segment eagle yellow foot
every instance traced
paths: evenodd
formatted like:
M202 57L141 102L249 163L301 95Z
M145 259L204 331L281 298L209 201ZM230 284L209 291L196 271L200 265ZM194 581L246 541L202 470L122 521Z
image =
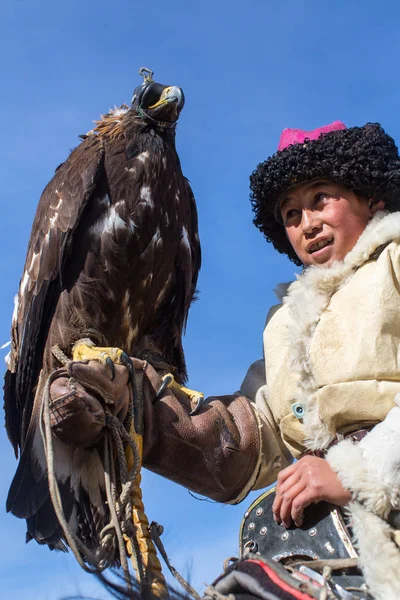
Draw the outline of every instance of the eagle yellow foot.
M134 368L131 360L128 354L119 348L107 347L99 347L92 344L90 340L79 340L74 346L72 352L72 357L74 361L90 361L95 360L105 365L110 369L111 375L111 380L113 381L115 377L115 364L122 365L128 369L131 381L134 377Z
M169 373L162 377L162 383L157 393L157 398L159 398L165 390L166 388L170 388L172 391L176 391L184 394L189 397L190 401L195 404L195 406L190 413L191 416L197 414L200 410L204 403L204 394L195 390L190 389L186 387L182 386L175 381L174 376L170 373Z

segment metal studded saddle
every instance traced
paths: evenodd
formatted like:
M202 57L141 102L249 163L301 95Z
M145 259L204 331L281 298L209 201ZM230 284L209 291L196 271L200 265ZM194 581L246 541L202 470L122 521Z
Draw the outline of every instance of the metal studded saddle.
M298 527L293 526L287 529L273 520L272 509L276 487L272 488L260 496L249 508L246 512L240 528L240 558L243 559L250 555L260 556L271 563L278 563L287 568L295 578L305 578L314 582L316 587L324 585L322 572L330 572L329 581L332 597L348 600L372 598L368 593L362 573L357 566L357 553L353 544L351 530L344 514L339 507L323 502L311 506L306 509L302 526Z

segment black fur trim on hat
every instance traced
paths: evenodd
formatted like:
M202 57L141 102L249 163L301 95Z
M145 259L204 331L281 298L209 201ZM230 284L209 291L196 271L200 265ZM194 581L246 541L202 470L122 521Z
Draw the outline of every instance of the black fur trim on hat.
M328 178L347 187L357 194L377 200L385 200L385 209L392 212L400 209L400 157L393 138L386 134L380 124L368 123L364 126L324 133L316 140L307 140L303 143L295 144L277 152L264 162L259 164L250 177L251 201L255 216L253 222L278 251L285 254L297 265L301 263L287 238L284 226L275 219L275 210L278 199L285 189L296 184L321 177Z

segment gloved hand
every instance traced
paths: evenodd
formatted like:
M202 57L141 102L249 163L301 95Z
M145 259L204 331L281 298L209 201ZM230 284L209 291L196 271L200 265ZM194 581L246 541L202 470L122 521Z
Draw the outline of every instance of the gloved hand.
M83 362L73 361L65 365L69 376L60 376L51 384L50 391L51 402L50 411L51 426L54 434L67 444L82 448L87 448L93 446L101 439L106 420L104 407L105 403L110 411L123 422L126 417L133 388L128 384L129 374L125 366L115 364L115 377L111 381L111 374L108 367L96 361Z

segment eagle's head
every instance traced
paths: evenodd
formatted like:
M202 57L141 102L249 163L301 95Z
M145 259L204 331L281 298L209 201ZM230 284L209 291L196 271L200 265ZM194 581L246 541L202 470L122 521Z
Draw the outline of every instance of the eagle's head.
M136 110L139 115L145 118L164 124L170 124L172 127L177 121L184 104L184 95L182 89L176 86L163 85L154 81L152 77L153 73L150 69L143 68L138 72L145 77L142 84L135 89L132 99L132 109Z

